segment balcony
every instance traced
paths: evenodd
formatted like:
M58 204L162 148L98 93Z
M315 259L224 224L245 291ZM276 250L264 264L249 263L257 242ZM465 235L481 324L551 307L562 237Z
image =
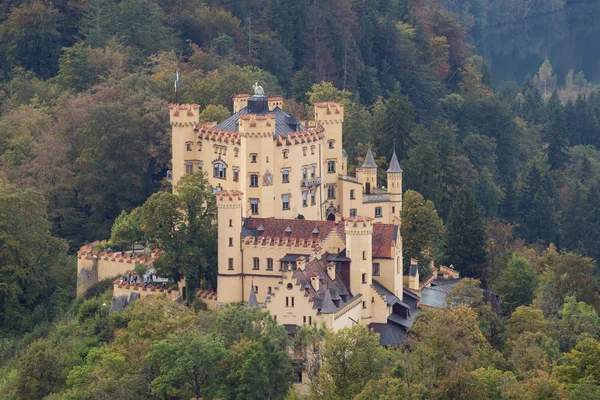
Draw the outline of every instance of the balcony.
M321 185L322 180L321 177L317 177L313 178L310 178L302 179L302 184L301 182L302 187L313 187Z

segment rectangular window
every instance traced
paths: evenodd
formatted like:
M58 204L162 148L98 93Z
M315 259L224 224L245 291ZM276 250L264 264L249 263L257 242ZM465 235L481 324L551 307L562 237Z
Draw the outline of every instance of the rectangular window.
M251 161L251 163L256 163L257 161L257 156L258 158L257 154L252 154L250 155Z
M316 191L312 190L310 194L311 194L311 204L312 206L316 205Z
M303 192L302 195L302 199L303 207L307 207L308 206L307 197L308 197L306 192Z
M372 275L375 276L379 276L380 274L380 265L379 263L375 263L373 264Z
M272 293L272 287L270 286L268 286L268 293L267 294L271 295Z
M294 303L294 297L291 297L291 307L294 307L295 303L294 305L295 301Z
M229 227L232 227L232 219L229 219Z
M327 198L330 199L335 199L335 187L333 186L328 186L327 191Z
M233 239L231 236L229 239L229 247L233 247Z
M289 198L290 198L289 195L283 195L282 198L282 206L283 210L288 210L290 209Z
M250 187L258 187L258 175L251 175L250 178Z
M289 183L289 172L291 171L285 170L283 171L282 172L282 183Z
M366 274L363 273L362 276L362 282L363 284L367 283L366 280Z
M334 140L329 140L328 143L328 147L329 149L333 149L334 147Z
M289 297L286 297L286 307L289 307Z
M312 325L312 316L307 317L309 318L309 325L313 326Z
M192 151L192 142L187 142L186 145L186 151Z
M382 216L382 207L376 207L375 210L375 217L377 218L381 218Z
M203 163L202 162L198 162L198 169L201 170L202 170L203 166Z
M283 150L282 155L283 153L283 158L286 159L288 158L289 151L287 150Z
M252 199L250 200L251 208L251 212L254 216L255 215L259 214L258 201L257 199Z
M395 214L395 208L396 207L392 206L392 214Z
M238 169L234 169L233 172L233 180L234 182L238 182L239 180L239 171Z
M305 325L307 321L307 317L305 316L303 316L303 322Z
M366 260L366 251L363 251L362 254L362 259L365 260Z
M215 163L214 166L214 176L215 178L226 179L226 167L224 164L220 163Z
M315 166L311 166L310 170L311 172L311 178L315 178L316 172L316 168Z
M351 190L350 191L350 199L355 199L355 190L353 189Z
M366 307L366 303L364 300L362 303L362 308L364 309L368 308Z
M357 215L357 209L353 208L354 209L350 209L350 217L356 217Z
M302 169L302 179L307 179L307 168L305 167L303 168Z
M258 286L254 286L255 295L256 294L258 294Z
M259 270L260 263L259 258L255 257L254 259L253 257L253 270Z
M267 269L268 271L272 271L273 269L273 260L272 258L268 258L267 261Z
M233 266L234 259L233 258L229 258L228 261L228 270L232 270L234 269Z
M193 173L193 163L191 162L187 162L186 165L186 174L188 174L188 175Z
M336 168L335 161L328 161L328 173L334 173L336 172Z

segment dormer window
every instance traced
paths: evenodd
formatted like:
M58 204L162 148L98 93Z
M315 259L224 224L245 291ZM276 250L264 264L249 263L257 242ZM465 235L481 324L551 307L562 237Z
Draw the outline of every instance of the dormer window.
M317 238L319 233L320 233L320 231L316 226L315 228L312 232L312 236L314 240L315 239Z
M256 154L250 154L250 159L251 163L257 163L258 155Z
M284 232L287 237L289 237L291 234L292 230L290 226L288 226L285 230Z

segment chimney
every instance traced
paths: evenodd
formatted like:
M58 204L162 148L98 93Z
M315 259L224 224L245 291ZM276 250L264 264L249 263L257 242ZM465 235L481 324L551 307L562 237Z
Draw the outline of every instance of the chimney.
M311 279L311 285L313 286L314 290L318 292L319 291L320 281L320 277L316 272L312 274Z
M296 260L297 262L297 268L302 271L306 270L305 269L306 259L303 255Z
M331 280L335 280L336 274L336 265L333 261L327 264L327 273Z

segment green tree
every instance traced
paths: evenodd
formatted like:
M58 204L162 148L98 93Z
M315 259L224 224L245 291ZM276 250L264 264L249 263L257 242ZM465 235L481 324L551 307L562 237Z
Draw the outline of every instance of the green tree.
M577 302L574 296L567 296L562 307L559 311L558 330L559 328L559 341L561 348L564 352L570 351L576 344L587 338L591 338L597 340L600 338L600 318L593 307L583 302Z
M587 338L577 344L577 346L569 352L563 355L560 363L556 368L556 375L559 381L568 384L588 383L600 386L600 342L591 338Z
M187 300L191 302L195 297L195 289L201 285L205 287L214 287L216 282L216 259L217 255L216 228L214 221L216 214L216 201L209 183L202 170L193 174L184 176L175 187L175 194L160 192L154 194L145 202L141 209L142 230L146 239L154 243L162 252L155 264L159 274L170 277L178 282L182 277L186 277L187 291Z
M368 382L382 377L385 364L389 356L387 350L379 345L379 335L372 332L365 325L354 325L350 328L344 328L330 335L326 340L324 347L324 363L311 389L313 395L325 394L328 399L350 399L359 394Z
M308 97L309 103L313 105L319 102L338 102L346 105L350 105L350 98L352 93L346 90L340 90L336 88L332 82L323 81L323 82L313 85L310 92L307 93Z
M17 371L18 375L17 386L17 394L19 399L29 400L33 400L42 398L51 393L62 389L66 382L66 371L69 365L61 353L55 351L51 343L41 340L31 344L24 356L20 358L17 364Z
M115 220L111 229L111 242L121 248L132 248L134 244L142 240L143 236L142 229L141 212L140 208L136 208L130 213L123 211Z
M502 297L501 307L506 314L510 314L517 307L531 304L535 296L538 278L536 273L528 260L518 255L512 254L505 263L493 285L494 291Z
M49 78L56 72L61 46L61 13L51 4L37 0L29 3L24 3L17 7L12 8L7 17L0 26L0 63L6 75L13 68L20 66L32 71L40 77Z
M211 337L196 331L190 331L183 335L174 335L161 341L153 343L148 356L151 364L159 371L157 376L152 380L151 385L153 393L165 397L176 395L183 398L188 398L192 396L196 399L211 399L218 390L221 366L226 354L223 344Z
M403 244L404 269L407 269L410 264L411 258L416 258L421 266L425 265L429 263L436 251L438 242L442 233L443 226L432 201L424 199L422 195L412 190L407 190L404 194L401 215L402 224L401 229Z
M567 134L567 126L563 107L558 96L557 92L554 92L547 104L547 113L549 120L545 128L544 133L546 140L548 143L547 152L549 165L552 170L558 169L563 166L567 159L567 149L568 145Z
M525 332L530 332L534 333L539 332L546 332L548 329L548 324L541 310L530 306L518 306L511 315L508 321L507 330L507 335L509 340L515 340L520 335Z
M483 293L480 287L481 283L479 280L470 278L462 278L459 283L450 290L446 297L446 303L449 308L460 307L468 307L473 308L481 304L483 300Z
M486 278L485 264L487 260L487 254L486 250L487 240L487 235L485 223L471 193L468 188L463 188L458 193L452 204L446 227L446 234L443 246L444 259L448 264L452 263L462 276L471 277Z

